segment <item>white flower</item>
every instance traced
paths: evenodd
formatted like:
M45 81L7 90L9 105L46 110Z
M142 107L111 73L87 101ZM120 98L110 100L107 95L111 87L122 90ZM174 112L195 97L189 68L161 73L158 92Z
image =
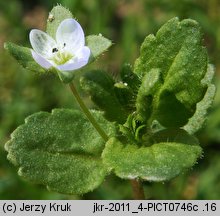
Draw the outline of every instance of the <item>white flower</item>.
M53 66L54 67L61 71L70 71L78 69L84 66L88 63L90 55L90 50L85 44L85 38L84 33L80 25L76 20L72 19L64 19L60 24L57 29L56 34L56 41L50 36L44 32L40 30L35 29L31 30L29 37L30 37L30 42L33 48L31 51L33 57L36 62L44 68L48 69Z

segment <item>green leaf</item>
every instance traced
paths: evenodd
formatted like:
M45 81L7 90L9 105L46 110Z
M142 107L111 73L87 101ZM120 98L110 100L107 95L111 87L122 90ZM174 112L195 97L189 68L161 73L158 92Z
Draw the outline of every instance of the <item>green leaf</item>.
M156 120L166 127L180 127L185 125L190 117L196 112L196 105L204 97L207 87L207 85L202 82L207 70L207 54L206 50L202 45L202 36L199 25L196 21L189 19L184 20L180 22L177 17L169 21L157 32L156 36L150 35L147 37L142 45L141 50L140 57L136 60L134 70L137 75L142 78L142 87L148 76L148 80L154 79L154 76L158 76L161 83L157 91L148 92L142 88L138 94L137 107L146 107L151 113L147 113L143 117L143 111L137 114L145 120L148 119L148 124L151 125L152 121ZM140 104L146 98L146 94L148 99L144 103L146 104Z
M133 103L133 102L135 99L134 95L132 91L127 85L127 84L122 82L118 82L114 84L114 91L117 98L122 107L129 113L135 111L135 107Z
M8 42L4 44L4 48L17 60L19 64L26 69L36 72L45 72L46 70L42 68L39 64L37 64L33 58L31 53L31 49L29 48L24 47L16 45L16 44L9 42Z
M127 83L128 87L130 87L136 94L140 85L141 84L139 79L137 75L134 73L132 68L130 64L124 64L121 71L120 72L121 81L122 79L123 83Z
M129 64L124 64L121 71L120 72L120 76L121 80L125 83L127 83L128 86L136 93L137 93L139 87L141 83L140 84L140 80L138 76L134 73L131 65Z
M8 152L8 159L15 165L19 167L18 174L32 182L43 184L47 186L51 190L57 191L61 193L74 194L81 194L93 190L101 184L107 172L101 160L100 155L104 147L105 143L86 118L79 110L56 109L51 112L53 113L41 112L32 115L25 120L25 124L18 127L11 135L11 140L7 142L5 147ZM114 133L114 127L103 118L101 113L93 110L93 115L105 131L111 136L111 133Z
M91 54L90 58L90 62L94 61L97 57L106 51L112 44L112 42L108 39L100 35L90 35L86 37L86 45L90 48Z
M80 79L80 84L83 90L87 92L91 97L92 101L97 105L100 110L104 111L104 117L110 121L115 121L119 123L124 123L126 120L128 114L121 104L120 103L115 93L114 88L115 88L113 79L106 73L102 71L96 70L92 70L94 71L88 71L83 74L82 75Z
M175 128L171 129L167 129L161 130L153 134L150 138L150 143L153 144L162 142L166 141L167 142L171 142L182 143L190 145L199 145L199 142L197 138L189 134L185 130L181 129L178 129Z
M186 169L192 167L196 162L197 158L201 155L202 151L198 143L197 139L187 134L185 131L181 130L171 131L167 130L160 133L151 138L155 143L148 147L139 147L131 143L129 144L124 144L114 137L110 139L107 143L102 155L103 161L106 166L110 170L114 171L116 175L122 178L128 179L132 179L139 178L144 180L153 181L163 181L168 180L176 176L182 172Z
M53 8L49 14L47 21L47 27L46 31L51 37L56 38L56 32L58 27L62 21L69 18L73 18L73 16L71 12L66 8L60 5L58 5Z
M135 100L140 83L140 81L136 74L133 73L132 68L130 64L124 64L120 72L120 75L121 81L115 83L114 88L115 93L119 101L125 110L126 110L130 113L136 112L135 111Z
M215 71L213 66L211 65L209 65L206 75L202 81L203 84L208 86L208 87L205 93L204 97L201 101L197 103L196 107L196 111L194 115L190 118L188 122L184 127L184 128L188 133L193 134L195 133L203 127L208 117L208 112L213 102L216 90L216 88L214 84L212 84L212 82L214 74Z

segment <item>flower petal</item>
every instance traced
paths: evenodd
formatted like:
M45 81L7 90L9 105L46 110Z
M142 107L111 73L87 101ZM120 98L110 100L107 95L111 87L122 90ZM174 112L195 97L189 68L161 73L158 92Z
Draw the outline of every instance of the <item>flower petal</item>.
M90 49L86 46L82 48L77 54L75 58L77 58L74 62L74 58L67 63L62 65L57 66L58 69L62 71L70 71L78 69L84 66L88 63L90 55Z
M44 57L48 58L53 54L52 51L53 49L57 47L57 45L54 39L44 32L40 30L34 29L32 30L31 31L29 37L30 38L30 42L35 52L43 56Z
M43 67L43 68L48 69L53 66L52 65L47 59L46 59L42 56L35 52L36 51L31 50L32 56L37 63Z
M84 58L85 60L86 58L88 62L90 55L91 51L90 51L89 47L85 46L75 54L78 59Z
M58 27L56 34L56 40L60 48L64 48L63 47L73 54L82 48L85 44L85 38L83 30L80 25L76 20L72 19L65 19L65 20L61 22L61 23Z

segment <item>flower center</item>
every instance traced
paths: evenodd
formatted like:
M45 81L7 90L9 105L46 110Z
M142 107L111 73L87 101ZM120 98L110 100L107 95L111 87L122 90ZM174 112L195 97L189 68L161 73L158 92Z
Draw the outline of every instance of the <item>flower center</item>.
M75 56L66 50L64 50L65 44L64 45L63 49L60 49L60 50L57 48L56 47L52 49L53 56L49 59L51 60L57 65L62 65L64 64L74 57Z

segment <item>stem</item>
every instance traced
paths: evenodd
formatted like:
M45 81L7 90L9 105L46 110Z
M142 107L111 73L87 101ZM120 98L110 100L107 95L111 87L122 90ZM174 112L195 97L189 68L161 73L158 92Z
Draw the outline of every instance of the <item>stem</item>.
M73 83L70 83L69 85L72 92L81 109L93 126L99 134L103 139L106 143L108 141L108 137L107 135L102 129L90 112L86 106L78 93L76 88L75 87Z
M144 190L142 184L139 180L134 179L130 181L132 182L131 183L133 192L133 196L135 200L143 200L145 199Z

